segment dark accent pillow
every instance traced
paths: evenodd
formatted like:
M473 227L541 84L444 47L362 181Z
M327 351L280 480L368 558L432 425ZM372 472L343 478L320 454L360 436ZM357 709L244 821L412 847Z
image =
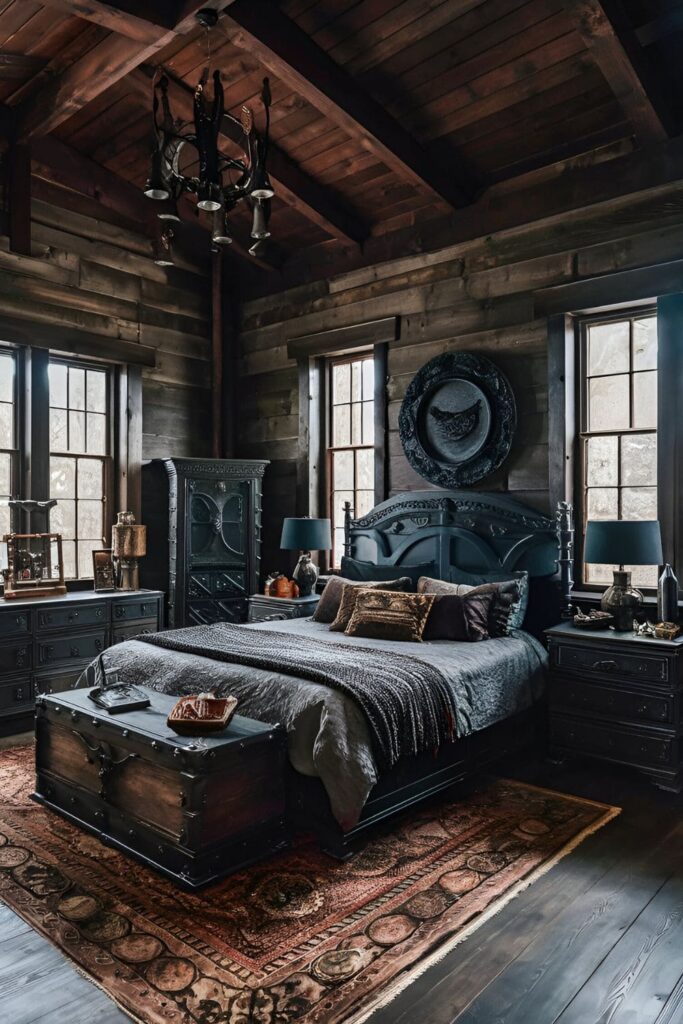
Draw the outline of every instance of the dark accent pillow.
M346 580L339 576L330 576L324 588L317 606L312 617L314 621L326 623L333 623L338 614L344 586L354 587L380 588L399 591L411 591L415 588L408 576L388 581L354 581Z
M525 571L501 572L494 572L482 574L472 574L456 569L451 569L451 582L458 584L465 584L471 586L478 586L484 584L517 581L519 588L519 598L514 602L509 625L509 629L522 628L529 602L529 573Z
M385 566L377 565L371 562L362 561L343 555L341 562L341 574L345 579L359 581L385 581L408 577L412 582L414 590L420 576L427 576L434 575L437 571L437 566L435 562L418 565Z
M433 593L440 596L454 595L461 596L468 594L494 594L489 609L488 630L490 638L508 635L513 627L511 621L514 611L520 600L520 589L518 580L507 580L497 583L489 583L477 586L461 583L453 583L424 577L418 581L418 593Z
M406 642L421 642L423 634L435 597L431 595L422 595L410 593L400 593L377 590L362 590L356 595L355 608L345 631L345 635Z
M487 592L474 591L461 595L454 594L435 596L423 635L423 640L450 640L476 642L490 638L489 625L491 609L497 596L493 588Z

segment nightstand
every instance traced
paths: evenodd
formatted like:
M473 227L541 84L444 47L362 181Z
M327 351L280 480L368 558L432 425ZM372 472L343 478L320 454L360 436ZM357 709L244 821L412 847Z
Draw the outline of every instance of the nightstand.
M662 789L680 792L683 785L681 696L683 688L683 637L669 641L606 630L586 631L564 623L547 631L550 659L549 688L550 744L552 756L578 754L627 765L638 769Z
M292 598L281 598L256 594L250 596L248 600L248 622L252 623L303 618L312 616L319 600L319 595L315 594L306 597Z

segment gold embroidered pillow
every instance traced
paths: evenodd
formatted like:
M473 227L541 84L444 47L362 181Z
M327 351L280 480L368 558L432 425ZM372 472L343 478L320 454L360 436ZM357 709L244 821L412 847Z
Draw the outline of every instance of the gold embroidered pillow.
M350 620L355 609L356 601L360 593L366 591L379 588L351 584L343 586L336 616L329 627L330 631L335 631L344 632Z
M346 635L409 642L421 642L427 620L435 599L434 595L426 595L390 592L377 590L367 590L358 592L355 602L355 607L345 631Z

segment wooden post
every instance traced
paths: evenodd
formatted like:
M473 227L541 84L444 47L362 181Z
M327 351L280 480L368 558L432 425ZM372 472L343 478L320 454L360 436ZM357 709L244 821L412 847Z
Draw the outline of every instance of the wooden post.
M212 253L212 458L221 458L223 450L223 418L222 413L223 391L223 310L222 287L222 252Z
M9 195L9 237L10 251L25 256L31 256L31 152L29 143L18 143L14 140L10 148L9 155L9 179L8 183Z

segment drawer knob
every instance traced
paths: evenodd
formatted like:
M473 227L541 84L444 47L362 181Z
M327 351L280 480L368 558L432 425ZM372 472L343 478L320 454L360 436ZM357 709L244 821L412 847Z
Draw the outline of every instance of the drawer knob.
M617 669L617 662L611 659L602 659L594 662L592 667L594 670L601 671L612 672Z
M646 714L648 710L648 705L646 704L642 704L638 706L636 710L638 715L639 714Z
M77 610L73 610L75 611L70 612L68 617L69 621L73 621L77 619L78 619L79 614Z

